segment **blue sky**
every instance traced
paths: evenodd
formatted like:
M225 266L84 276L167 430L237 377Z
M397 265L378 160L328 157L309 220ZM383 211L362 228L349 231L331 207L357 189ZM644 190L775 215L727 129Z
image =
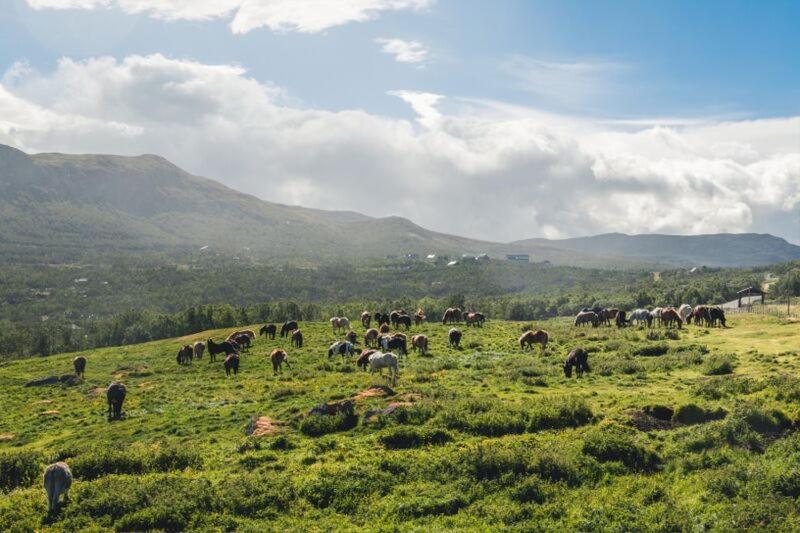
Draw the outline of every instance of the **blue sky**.
M6 72L2 85L15 112L0 139L28 150L159 152L195 172L274 201L275 184L290 176L295 186L281 194L292 202L326 208L333 191L360 184L348 176L363 174L414 184L400 187L388 213L374 208L376 196L364 193L345 197L337 205L375 215L401 214L435 229L488 238L561 237L602 231L699 233L721 231L768 231L800 242L798 154L800 150L800 2L614 2L426 0L344 0L313 5L313 0L251 0L261 11L236 7L243 1L131 0L8 0L12 7L0 12L0 68ZM468 192L445 203L441 193L467 181L484 201L514 205L503 212L514 220L477 220L470 226L442 223L440 213L477 209ZM133 91L143 92L180 115L134 117ZM615 205L623 222L580 225L587 208ZM219 131L207 125L223 121L229 130L220 142L243 147L240 151L218 153L204 144ZM255 135L248 119L256 115L282 129L298 154L281 145L280 131ZM350 134L331 156L327 127L350 133L350 125L371 135ZM683 210L677 218L707 205L714 212L690 225L673 219L671 213ZM101 95L95 106L75 104L74 93L86 91ZM170 75L193 87L191 94L170 94ZM214 83L244 105L217 102ZM414 192L421 187L439 199L424 206ZM523 191L516 195L487 194L499 185ZM745 193L763 188L769 198L750 201ZM186 134L179 146L167 141L177 128ZM296 123L319 125L312 137ZM660 180L672 184L666 193L652 185ZM222 73L208 69L223 66L241 69ZM417 166L384 163L417 159ZM202 117L204 130L187 130ZM660 216L647 223L645 215L655 210ZM402 62L398 50L411 51ZM556 198L543 204L542 195Z

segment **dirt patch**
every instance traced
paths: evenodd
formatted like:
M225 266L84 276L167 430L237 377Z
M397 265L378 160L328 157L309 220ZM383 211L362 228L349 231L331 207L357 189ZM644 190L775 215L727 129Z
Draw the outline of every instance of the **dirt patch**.
M254 416L246 429L246 434L250 436L257 437L274 434L280 431L283 423L275 421L270 418L265 416L257 417Z
M131 377L133 378L149 376L153 374L152 370L146 365L139 365L135 366L118 366L111 374L117 381L127 377Z
M107 390L106 387L95 387L91 389L88 392L89 395L100 395L105 394Z
M49 404L53 403L53 400L43 399L44 400L39 400L35 402L32 403L36 404Z
M60 413L60 411L56 410L48 410L41 413L40 412L40 416L52 416L59 415Z
M397 401L411 403L416 402L422 399L422 395L419 393L409 392L398 396Z
M393 390L386 386L378 385L374 385L365 390L360 392L352 397L352 400L358 401L356 400L378 397L392 396L395 394Z
M13 440L16 436L15 434L11 433L0 433L0 442L5 442Z
M408 407L414 405L410 402L404 401L401 401L397 402L392 402L388 404L388 407L395 409L399 407Z

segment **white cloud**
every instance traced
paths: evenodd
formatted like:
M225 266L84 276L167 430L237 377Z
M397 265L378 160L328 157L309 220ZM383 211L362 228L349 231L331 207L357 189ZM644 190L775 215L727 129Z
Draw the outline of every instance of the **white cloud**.
M402 215L430 228L480 238L509 240L534 236L571 236L608 231L694 233L749 230L760 223L759 217L768 212L771 232L791 236L792 211L800 208L800 151L797 146L800 117L744 121L703 121L683 126L615 125L577 117L566 117L498 103L465 100L412 91L391 92L411 105L420 118L415 122L378 116L359 110L332 112L297 107L280 88L251 79L242 67L204 64L152 55L77 61L62 59L54 72L42 74L21 63L8 71L0 84L0 141L30 151L98 152L131 154L158 153L193 172L215 178L231 186L269 200L325 208L352 209L375 216Z
M397 62L406 63L421 63L427 58L428 52L420 42L414 41L408 41L397 39L378 38L374 41L380 45L383 52L394 56Z
M435 0L200 0L26 0L33 9L92 9L115 6L129 14L145 14L154 18L170 21L181 20L206 20L233 17L230 26L234 33L245 33L263 27L279 32L319 33L329 28L353 22L362 22L376 18L384 11L422 10L431 6Z

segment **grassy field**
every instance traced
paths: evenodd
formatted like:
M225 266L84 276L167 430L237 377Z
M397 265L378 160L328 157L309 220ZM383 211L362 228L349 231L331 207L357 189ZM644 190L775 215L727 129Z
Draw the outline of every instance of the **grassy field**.
M489 321L483 329L465 328L461 351L445 347L448 327L433 323L411 330L429 335L431 350L426 358L413 353L401 360L400 378L391 395L358 395L386 381L326 355L327 345L337 339L326 323L302 323L307 346L297 351L282 341L260 338L243 357L239 376L226 379L221 362L211 364L207 358L179 368L174 359L180 343L227 335L219 330L179 339L87 352L86 380L74 385L23 386L29 379L71 372L73 354L9 362L0 366L0 492L0 530L77 529L164 530L484 530L502 527L514 530L797 530L800 526L800 434L795 433L800 412L800 323L764 316L732 316L727 329L685 328L679 331L603 328L574 329L566 319L532 324L552 334L547 354L520 351L515 343L526 323ZM46 463L65 459L75 474L70 503L56 516L48 517L41 476ZM566 379L560 366L569 350L580 345L589 350L592 372L579 379ZM124 420L107 422L105 388L115 378L128 386ZM355 397L357 418L305 416L317 404ZM293 367L274 377L268 355L275 346L287 347ZM252 416L272 420L259 437L245 435ZM393 413L365 419L365 412L399 403Z

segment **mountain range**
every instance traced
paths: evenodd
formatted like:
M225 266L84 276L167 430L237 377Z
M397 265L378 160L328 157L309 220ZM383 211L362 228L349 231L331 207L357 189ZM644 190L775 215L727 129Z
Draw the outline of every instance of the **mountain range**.
M6 260L33 256L48 261L86 261L98 256L144 253L183 253L203 250L223 255L247 253L259 258L314 263L330 260L376 258L411 253L420 254L475 255L485 253L497 258L512 253L530 255L532 261L595 267L652 267L663 265L749 266L800 259L800 248L772 235L736 234L690 236L610 234L562 240L530 239L508 243L488 242L431 231L400 217L375 218L354 212L318 210L266 201L227 187L218 182L190 174L160 156L73 155L50 153L30 155L11 147L0 145L0 254Z

